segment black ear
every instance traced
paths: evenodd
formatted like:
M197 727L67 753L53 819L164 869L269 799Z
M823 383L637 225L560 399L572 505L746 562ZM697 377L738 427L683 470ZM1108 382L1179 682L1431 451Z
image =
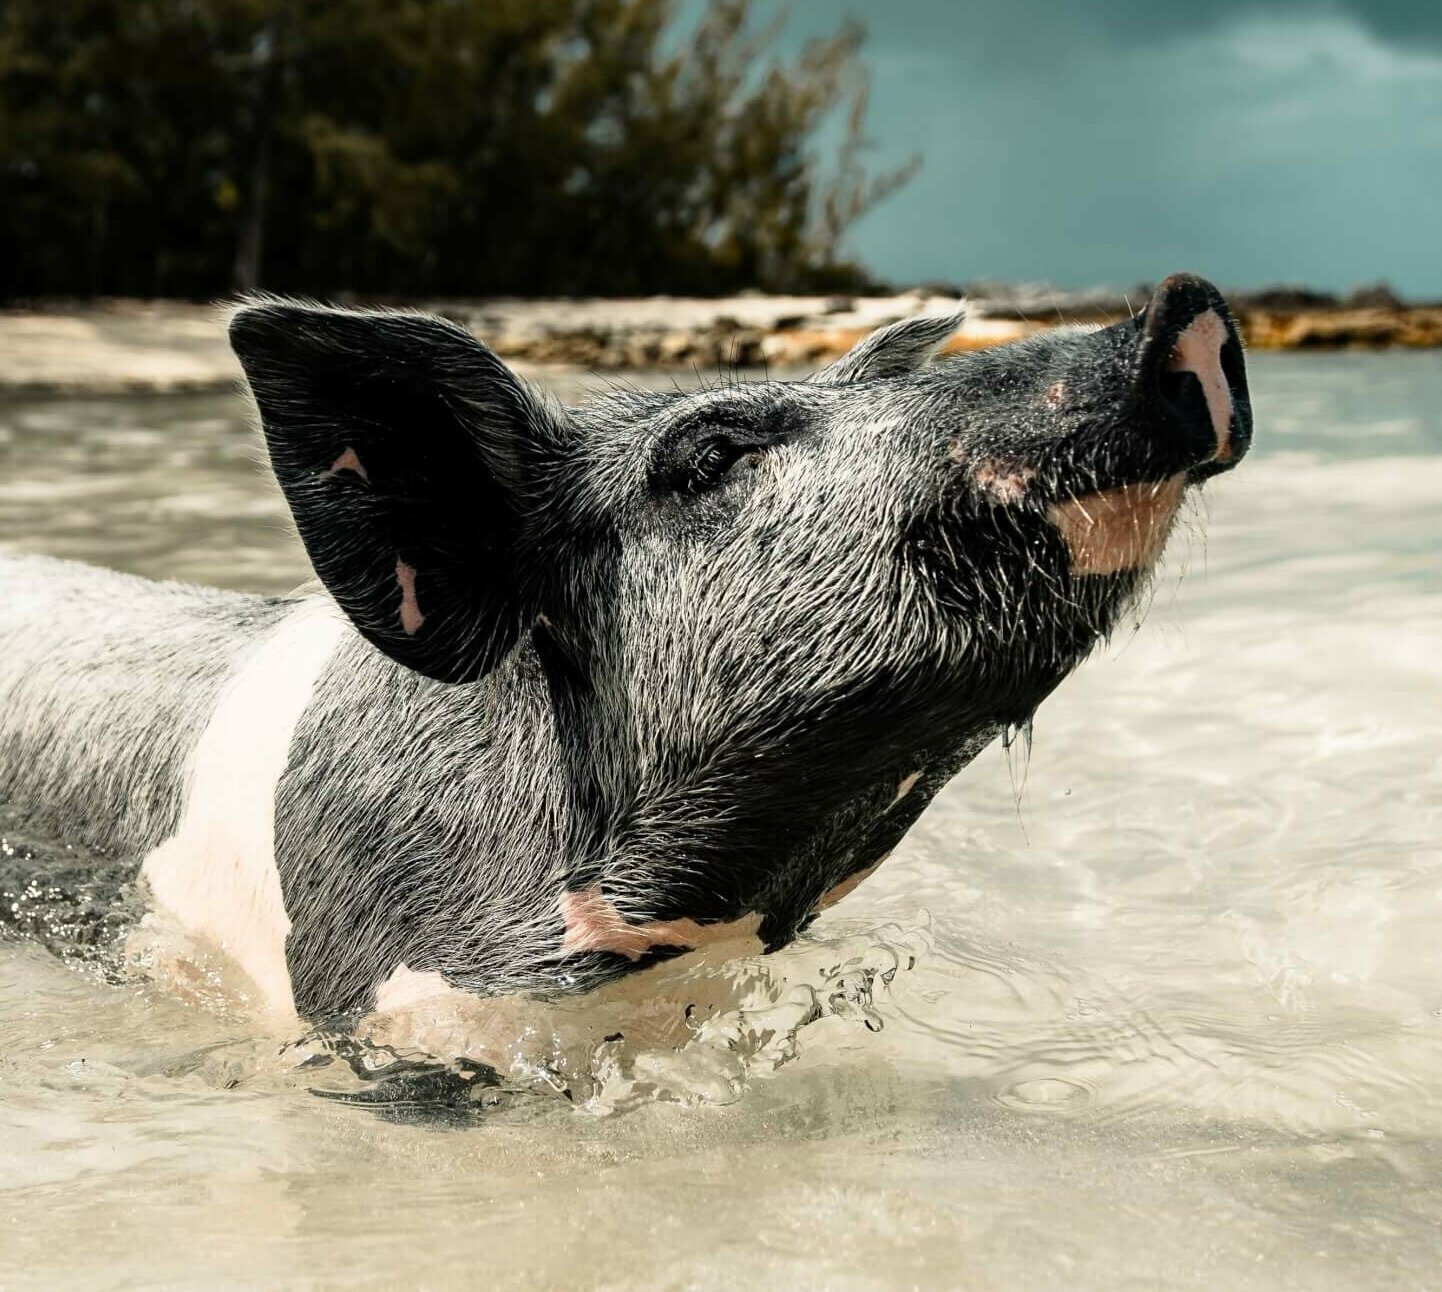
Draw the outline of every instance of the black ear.
M527 518L540 509L545 481L560 452L561 428L556 417L493 353L461 328L438 318L396 313L351 312L279 302L244 305L233 317L229 333L258 407L270 459L316 573L362 634L390 657L430 677L449 682L472 681L497 665L538 610L527 573L539 563L526 541Z

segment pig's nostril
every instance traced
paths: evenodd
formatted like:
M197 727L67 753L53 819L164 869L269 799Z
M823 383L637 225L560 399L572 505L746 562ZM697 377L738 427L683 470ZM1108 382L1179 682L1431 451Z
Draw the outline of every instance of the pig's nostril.
M1184 405L1187 386L1187 379L1182 373L1169 366L1167 370L1160 373L1158 377L1158 388L1164 402L1172 408Z
M1222 367L1222 353L1234 336L1218 307L1210 307L1187 320L1172 340L1165 365L1158 374L1158 385L1171 416L1200 438L1196 452L1224 462L1231 453L1230 436L1234 410L1233 392Z
M1232 338L1222 349L1220 359L1224 375L1234 394L1244 394L1246 389L1246 378L1241 346L1239 342Z

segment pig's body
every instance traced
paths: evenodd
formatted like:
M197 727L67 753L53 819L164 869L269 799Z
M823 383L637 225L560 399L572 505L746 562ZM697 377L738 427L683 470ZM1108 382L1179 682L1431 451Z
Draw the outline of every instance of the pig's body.
M37 823L100 848L144 852L173 830L182 804L189 756L242 652L255 637L278 624L287 610L283 602L139 578L67 561L0 554L0 798L25 810Z
M1215 288L1178 275L1135 321L1089 335L1058 336L926 369L954 321L915 320L878 334L813 382L726 387L691 395L615 394L588 410L559 410L540 400L469 336L438 320L262 303L240 313L231 332L251 381L275 471L326 593L272 600L150 582L37 557L0 559L0 800L65 836L135 859L155 915L239 968L255 1005L315 1017L360 1012L425 987L481 992L577 990L713 940L780 947L885 858L940 787L1006 726L1020 724L1108 630L1160 553L1185 488L1236 463L1251 436L1239 338Z
M542 986L519 951L527 938L543 939L557 922L570 814L556 721L533 651L519 649L496 671L467 688L447 687L395 664L357 637L327 597L264 598L145 579L47 557L0 556L0 786L32 823L60 837L133 860L158 908L244 970L259 1006L314 1015L363 1010L399 966L429 970L455 927L470 929L469 946L453 948L491 992ZM443 867L441 903L421 870Z

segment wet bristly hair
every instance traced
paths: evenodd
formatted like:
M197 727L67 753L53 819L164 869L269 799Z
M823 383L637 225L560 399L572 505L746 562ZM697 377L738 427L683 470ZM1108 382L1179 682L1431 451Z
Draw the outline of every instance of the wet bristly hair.
M1216 447L1200 426L1195 384L1169 378L1141 321L930 362L961 318L902 320L809 380L727 383L699 391L610 391L585 408L565 410L537 394L463 329L438 319L258 301L232 322L277 477L318 576L375 652L348 649L306 718L278 802L278 860L292 921L291 964L302 1009L362 1008L374 983L399 962L477 991L585 986L678 948L664 945L638 959L603 950L566 950L559 894L596 891L630 924L689 919L704 925L758 916L762 942L779 947L810 922L823 895L889 853L939 788L1001 730L1019 725L1108 631L1147 576L1145 563L1079 573L1053 509L1096 493L1201 476ZM341 789L330 766L339 745L357 771ZM342 894L324 876L339 866L349 876Z

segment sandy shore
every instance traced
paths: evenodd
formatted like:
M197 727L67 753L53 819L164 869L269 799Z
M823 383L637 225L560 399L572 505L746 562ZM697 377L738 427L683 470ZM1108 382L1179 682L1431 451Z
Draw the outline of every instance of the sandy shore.
M732 366L811 368L841 353L873 328L906 315L947 313L959 307L955 298L916 292L884 297L840 298L745 295L726 299L536 300L433 301L422 306L463 323L518 367L563 365L592 371L677 366L711 371ZM176 302L105 301L76 306L0 311L0 391L23 394L97 394L217 390L233 385L240 373L225 339L222 309ZM1249 345L1260 350L1442 345L1442 308L1376 308L1285 311L1244 308L1239 313ZM1081 307L1029 319L988 313L987 301L971 301L967 321L949 347L952 351L983 348L1032 334L1058 322L1105 323L1120 317L1114 309Z

